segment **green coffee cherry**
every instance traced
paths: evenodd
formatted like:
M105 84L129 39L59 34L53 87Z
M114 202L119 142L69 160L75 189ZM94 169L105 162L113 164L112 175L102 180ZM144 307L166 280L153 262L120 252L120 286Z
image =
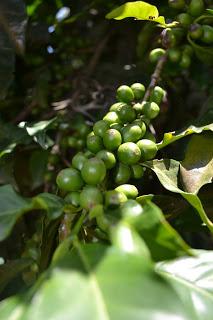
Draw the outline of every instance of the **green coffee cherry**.
M112 111L117 112L119 112L122 106L125 105L126 105L126 103L120 102L113 104L110 108L109 110L112 112Z
M87 159L94 157L94 153L90 152L92 151L87 150L83 153L84 155Z
M108 122L103 120L99 120L101 121L96 122L93 127L93 132L94 130L95 135L102 137L103 137L104 133L108 130L110 126Z
M169 48L174 47L176 44L176 39L175 34L174 34L172 29L168 28L167 28L163 31L162 35L163 35L162 39L162 43L164 47Z
M201 41L207 44L212 44L213 42L213 27L208 25L204 25L202 26L203 32L203 34L201 38Z
M88 150L92 152L92 153L96 153L101 150L103 149L103 145L102 140L99 136L93 135L89 136L87 136L87 140L86 143Z
M144 121L140 119L137 119L132 122L133 125L137 125L141 128L142 132L142 138L146 132L146 125Z
M66 203L70 204L76 207L79 207L80 205L80 193L78 192L72 192L68 193L64 199Z
M85 146L85 139L77 139L76 145L76 149L78 150L82 150Z
M131 87L132 90L135 98L137 100L142 100L145 94L145 88L143 84L139 83L134 83Z
M134 94L132 90L129 86L124 85L120 86L117 90L117 99L122 102L129 103L133 101L134 99Z
M183 9L185 6L185 1L183 0L169 0L168 3L171 8L178 9L176 10Z
M143 134L142 130L139 125L134 124L130 124L126 126L125 126L122 132L123 141L126 142L135 142L142 138Z
M116 170L115 177L115 182L117 185L124 184L128 182L131 176L131 171L130 167L122 163L120 163L117 168Z
M191 1L188 8L188 13L193 16L196 17L200 16L203 12L205 8L203 0L191 0Z
M181 55L181 51L177 48L171 48L168 50L168 54L169 60L173 63L178 63L176 62L180 61Z
M84 182L79 171L75 169L71 168L67 168L62 170L61 170L57 176L56 181L57 184L59 188L60 189L64 191L77 191L81 189L84 184Z
M191 59L189 55L183 53L182 58L181 56L181 60L179 64L181 68L185 69L189 68L189 67L191 63Z
M173 34L174 34L176 40L176 44L178 44L182 42L183 38L184 36L185 38L185 29L184 31L182 27L175 27L171 30L173 30Z
M153 141L145 139L143 139L137 142L137 146L138 146L141 152L141 159L144 161L153 159L156 155L157 151L158 150L156 145Z
M109 123L110 125L115 123L119 123L120 121L120 120L117 113L113 111L108 112L104 117L103 120Z
M161 57L165 54L165 50L161 48L155 48L157 49L153 49L150 53L149 58L151 63L155 63L158 62L158 61L160 58Z
M131 142L127 142L120 145L118 149L118 157L121 162L128 165L136 164L140 159L141 155L141 153L140 149L135 143Z
M144 173L144 169L141 165L137 164L131 166L132 172L132 177L135 179L141 179L143 177Z
M137 103L133 105L133 109L134 109L137 115L141 115L142 113L142 108L143 110L142 103Z
M85 155L81 152L78 153L73 157L72 162L72 166L80 171L81 171L81 170L83 166L83 165L87 159Z
M87 124L83 123L79 124L81 125L78 124L77 130L80 136L82 137L86 137L89 133L91 129L90 128Z
M193 54L193 47L190 45L185 45L183 49L183 54L185 54L189 56L190 58Z
M178 15L177 18L178 22L184 27L188 27L192 22L192 18L189 14L185 13L182 13Z
M94 185L101 183L104 179L106 175L106 168L104 162L100 159L96 157L89 159L85 162L81 171L81 174L83 179L87 184Z
M136 119L136 115L135 111L132 106L128 105L125 105L123 106L122 107L118 113L119 119L120 119L122 123L126 123L131 122Z
M50 153L48 157L48 163L55 166L56 165L57 165L60 160L59 155L54 153Z
M85 209L88 210L90 210L97 205L98 205L103 203L103 196L100 190L97 188L93 186L86 186L82 191L80 194L80 206Z
M143 112L145 116L149 119L153 119L157 117L160 111L159 105L154 102L144 102L143 105Z
M120 133L121 129L122 131L123 125L119 123L115 123L111 125L110 124L110 129L115 129L119 131Z
M100 150L102 151L99 151L96 155L97 158L101 159L104 163L106 167L106 169L112 169L116 164L116 159L113 153L109 151L105 150Z
M121 135L119 131L115 129L109 129L104 133L103 140L104 145L108 151L109 150L112 151L117 149L120 145L122 141L122 139Z
M111 209L115 208L119 206L123 203L127 201L127 196L123 193L116 190L111 190L113 191L107 191L105 194L105 204L107 208L111 208Z
M76 148L77 140L77 138L72 136L69 136L67 139L67 145L71 148Z
M166 94L166 91L160 87L159 86L155 86L151 93L150 97L150 101L153 102L154 102L159 105L160 105L162 101Z
M199 39L201 38L203 34L203 30L202 26L196 23L195 23L191 25L190 24L189 33L190 37L195 40Z
M138 190L134 185L128 184L125 184L118 186L115 190L122 193L129 199L135 199L138 195Z

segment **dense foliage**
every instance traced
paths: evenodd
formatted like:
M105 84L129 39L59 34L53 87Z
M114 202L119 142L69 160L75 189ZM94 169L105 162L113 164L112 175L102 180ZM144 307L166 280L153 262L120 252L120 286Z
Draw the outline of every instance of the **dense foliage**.
M32 320L53 319L180 319L187 320L212 319L213 303L213 213L212 189L213 167L213 97L212 84L213 46L213 9L211 1L198 0L140 1L127 2L119 0L81 0L72 2L65 0L1 0L0 8L0 226L0 319Z

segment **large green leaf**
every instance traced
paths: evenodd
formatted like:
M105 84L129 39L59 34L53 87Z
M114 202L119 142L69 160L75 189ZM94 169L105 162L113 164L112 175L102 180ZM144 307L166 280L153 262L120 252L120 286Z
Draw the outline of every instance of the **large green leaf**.
M207 217L201 202L197 195L183 191L178 186L178 177L180 164L178 161L169 159L163 159L161 160L155 160L147 162L144 165L154 171L163 186L168 190L172 192L181 194L189 203L193 206L200 216L204 224L206 224L209 229L213 232L213 224L208 217Z
M162 141L161 142L157 144L159 150L160 149L161 149L172 143L189 135L196 133L200 133L204 131L213 131L213 123L211 123L203 126L199 126L191 125L184 129L176 131L165 133Z
M109 13L106 16L107 19L112 19L121 20L125 18L132 17L139 20L145 20L158 22L164 25L165 25L165 21L164 17L160 16L157 7L154 6L147 3L143 1L136 1L132 2L128 2L113 10Z
M0 241L4 240L10 233L17 220L24 214L32 210L42 210L46 211L48 216L50 220L58 218L62 214L64 207L64 203L61 198L51 194L45 193L39 195L31 199L24 198L17 194L14 190L11 185L8 185L0 187Z
M13 78L14 67L15 63L15 52L19 53L23 53L24 49L24 35L26 23L27 19L25 11L25 3L21 0L1 0L0 5L0 99L4 98L7 90Z
M164 217L162 211L154 204L149 201L144 201L144 197L138 197L137 200L139 202L143 205L144 210L137 224L137 229L145 241L150 250L152 257L155 261L170 259L191 253L188 246L183 240L179 234L171 226Z
M82 245L74 243L75 249L66 257L67 261L67 267L56 266L51 272L46 280L42 284L33 298L32 303L27 303L27 309L22 315L22 319L28 320L41 319L62 319L67 320L76 319L95 320L93 319L108 320L110 319L115 320L144 319L148 320L161 319L174 319L185 320L191 319L187 306L183 309L183 304L171 285L161 276L154 272L153 267L144 263L144 259L139 254L124 252L115 247L106 250L106 247L97 244L80 246ZM8 311L9 307L14 311L11 306L11 298L7 303L3 301L0 310L0 315L11 315ZM76 270L82 269L83 273Z
M204 184L211 183L213 175L213 146L213 134L209 133L210 134L195 135L191 138L187 147L185 154L184 160L181 162L180 171L182 183L185 191L196 194Z
M213 251L194 251L197 255L197 257L190 257L180 258L174 261L168 262L163 262L158 264L156 269L168 280L176 291L183 302L186 305L191 309L192 317L193 320L201 320L199 319L211 320L213 312Z
M30 200L29 199L25 199L20 196L13 190L12 186L8 185L0 187L0 241L4 240L9 234L14 225L19 218L20 217L26 212L32 209L32 204Z

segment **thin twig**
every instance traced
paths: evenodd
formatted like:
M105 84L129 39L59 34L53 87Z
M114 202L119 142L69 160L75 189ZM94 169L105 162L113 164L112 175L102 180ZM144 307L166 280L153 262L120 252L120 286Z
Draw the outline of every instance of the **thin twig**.
M167 59L167 54L164 54L159 60L157 64L154 72L151 77L151 81L146 91L143 101L147 101L150 96L151 93L154 88L157 84L160 78L161 73L165 63L166 63Z

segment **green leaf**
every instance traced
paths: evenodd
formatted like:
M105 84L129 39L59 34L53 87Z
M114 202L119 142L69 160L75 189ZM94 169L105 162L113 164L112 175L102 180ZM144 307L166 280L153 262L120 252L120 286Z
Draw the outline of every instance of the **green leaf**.
M8 185L0 187L0 241L4 240L10 233L17 220L26 212L32 209L32 204L30 200L29 199L25 199L18 195L10 185Z
M160 143L157 144L159 150L176 141L189 135L196 133L201 133L204 131L213 131L213 123L211 123L203 126L199 126L191 125L184 129L176 131L165 133L163 139Z
M18 259L20 260L16 260L10 261L2 265L0 265L0 292L2 292L9 282L25 269L31 265L32 264L32 260L28 259Z
M15 320L23 320L23 315L26 308L26 306L20 297L15 297L17 296L6 299L2 302L0 308L0 315L2 319Z
M197 195L185 192L178 187L178 176L180 164L178 161L169 159L164 159L160 160L155 160L144 163L144 165L154 171L161 183L165 188L166 189L172 192L181 194L189 203L193 206L200 216L204 224L209 228L212 233L213 231L213 224L208 217L207 217L201 202Z
M53 141L46 135L46 131L49 129L51 129L56 120L56 118L54 118L52 119L38 122L34 123L21 122L19 125L19 127L25 129L27 132L29 136L33 137L33 140L40 145L43 149L47 149L51 146L53 145Z
M1 241L8 237L13 227L19 218L27 212L34 210L42 210L46 211L47 215L50 220L57 219L63 212L64 207L64 203L62 199L54 195L46 193L43 193L35 197L30 199L24 198L17 194L14 190L11 185L8 185L0 187L0 241Z
M200 45L193 41L193 38L192 40L189 34L188 34L187 38L191 46L193 47L196 54L199 59L206 64L211 65L213 64L213 51L211 46L208 46ZM208 19L208 15L203 15L205 16L198 17L200 18L196 20L199 21L206 18ZM208 13L210 13L209 17L213 18L212 17L211 11Z
M213 300L213 251L208 251L194 250L194 253L198 255L195 257L190 257L180 258L174 261L168 262L162 262L157 265L156 270L160 272L171 284L176 291L185 306L189 307L191 309L192 319L197 320L203 319L208 320L212 320Z
M151 253L152 257L155 261L170 259L188 254L190 255L191 253L187 244L183 240L179 234L171 226L166 220L161 210L153 203L149 200L144 200L144 197L138 197L136 201L143 203L144 212L141 216L140 221L137 226L137 229L141 236L145 241Z
M206 184L212 182L213 172L213 148L209 147L213 145L213 134L197 135L192 136L189 142L185 153L185 157L183 161L181 161L180 169L181 179L183 186L185 191L192 193L197 194L201 187Z
M180 299L170 284L154 271L152 266L147 266L144 262L143 258L137 254L124 252L114 247L108 249L104 246L96 244L90 245L81 245L75 241L75 249L66 259L68 260L66 268L57 266L50 272L47 279L41 285L33 298L33 303L27 303L27 309L23 315L23 319L28 320L41 319L85 319L89 320L100 319L106 320L113 319L117 320L142 319L150 320L155 319L171 319L175 316L178 320L191 320L187 305L184 309ZM2 304L4 309L6 309L7 304L3 301L0 306L0 313L2 314ZM76 270L76 266L79 270L82 264L83 273ZM74 263L77 259L78 263Z
M46 193L42 193L32 199L33 205L34 203L34 208L38 209L45 210L49 219L52 220L56 219L63 213L64 205L64 201L59 197L53 194Z
M37 150L32 153L32 154L29 165L30 174L32 179L31 186L31 190L33 190L41 186L44 182L44 178L47 168L48 156L48 152L43 150Z
M0 99L3 99L5 97L7 90L13 79L13 75L15 66L15 51L22 54L24 50L24 35L26 24L27 19L25 11L25 6L23 0L1 0L0 5L0 71L1 69L0 78Z
M131 17L136 19L139 20L146 20L151 21L158 22L161 24L165 25L165 21L164 17L160 16L157 7L154 6L142 1L135 1L133 2L128 2L113 10L109 13L106 16L107 19L112 19L121 20L125 18Z

